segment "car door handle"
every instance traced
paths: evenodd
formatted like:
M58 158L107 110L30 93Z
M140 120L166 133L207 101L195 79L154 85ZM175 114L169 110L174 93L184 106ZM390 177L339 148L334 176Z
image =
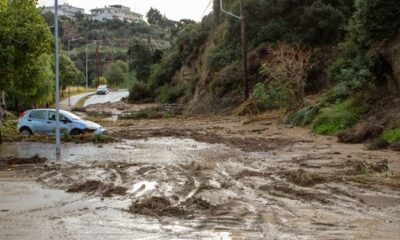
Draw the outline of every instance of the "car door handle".
M51 122L49 121L46 123L51 124Z
M30 119L27 121L32 122L32 120Z

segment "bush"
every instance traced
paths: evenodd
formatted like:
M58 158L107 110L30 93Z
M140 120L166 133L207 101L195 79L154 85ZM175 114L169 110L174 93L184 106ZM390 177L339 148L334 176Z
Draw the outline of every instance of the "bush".
M161 62L161 63L153 65L150 71L150 75L148 79L148 85L150 89L154 91L155 90L159 87L164 85L170 82L177 71L181 68L182 64L180 56L175 52L174 52L170 54Z
M238 51L234 49L226 47L218 47L214 49L208 54L206 61L208 68L212 71L216 71L232 63L237 59L239 58L240 51Z
M363 111L359 104L351 99L335 105L329 108L324 110L315 120L312 127L313 131L318 134L327 135L335 135L340 131L355 125Z
M158 101L156 102L165 103L172 103L176 102L179 98L183 96L186 89L186 86L184 85L172 86L168 84L160 88L160 92L156 99Z
M400 2L397 0L357 0L356 3L358 10L354 16L354 21L356 21L362 29L361 30L365 35L366 38L375 41L379 41L386 38L390 38L398 29L400 25L400 21L399 17L400 13Z
M140 82L135 82L129 90L128 102L133 103L140 103L152 101L153 98L152 94L148 88L144 83Z
M287 84L281 84L280 82L276 81L272 81L267 85L264 83L259 83L254 86L252 96L258 100L265 110L266 109L273 109L282 107L286 107L287 105L289 93L289 89Z
M382 138L391 144L395 143L399 141L400 141L400 127L398 127L393 129L384 131L382 135Z
M287 123L297 126L305 126L311 124L315 118L320 112L320 110L324 103L320 102L315 105L306 107L297 112L293 113L288 116Z

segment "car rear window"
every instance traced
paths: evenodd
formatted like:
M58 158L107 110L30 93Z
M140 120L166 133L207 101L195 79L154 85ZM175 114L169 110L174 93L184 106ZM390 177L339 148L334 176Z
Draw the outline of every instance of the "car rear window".
M30 118L39 119L45 119L45 111L41 110L35 110L37 111L32 111L29 116Z

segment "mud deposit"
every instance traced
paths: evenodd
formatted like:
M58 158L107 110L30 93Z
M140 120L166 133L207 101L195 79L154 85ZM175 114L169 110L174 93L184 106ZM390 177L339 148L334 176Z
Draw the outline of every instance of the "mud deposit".
M349 154L349 150L339 149L324 145L317 148L312 141L287 142L280 140L275 144L261 146L266 149L245 147L235 148L235 141L216 139L217 143L225 141L227 145L203 143L182 136L157 138L146 138L102 145L82 145L68 144L64 146L62 161L34 162L34 165L19 165L0 171L0 225L4 228L0 233L0 239L226 239L400 239L400 191L397 185L400 178L390 161L378 154L368 153L357 148ZM50 144L26 143L0 146L1 155L28 158L38 153L38 158L52 155L54 146Z

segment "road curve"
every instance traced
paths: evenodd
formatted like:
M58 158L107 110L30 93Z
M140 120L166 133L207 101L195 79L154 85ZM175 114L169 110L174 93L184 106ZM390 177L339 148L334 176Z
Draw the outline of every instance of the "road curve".
M106 95L95 95L86 100L86 101L83 106L84 107L91 105L96 104L111 102L116 102L120 101L123 97L127 97L129 94L130 93L126 90L122 90L118 91L113 91Z
M69 102L68 97L64 99L60 102L60 107L61 109L69 111L73 107L77 104L79 100L85 97L96 93L94 92L88 92L90 93L85 93L71 96L70 99L70 106L68 102Z

